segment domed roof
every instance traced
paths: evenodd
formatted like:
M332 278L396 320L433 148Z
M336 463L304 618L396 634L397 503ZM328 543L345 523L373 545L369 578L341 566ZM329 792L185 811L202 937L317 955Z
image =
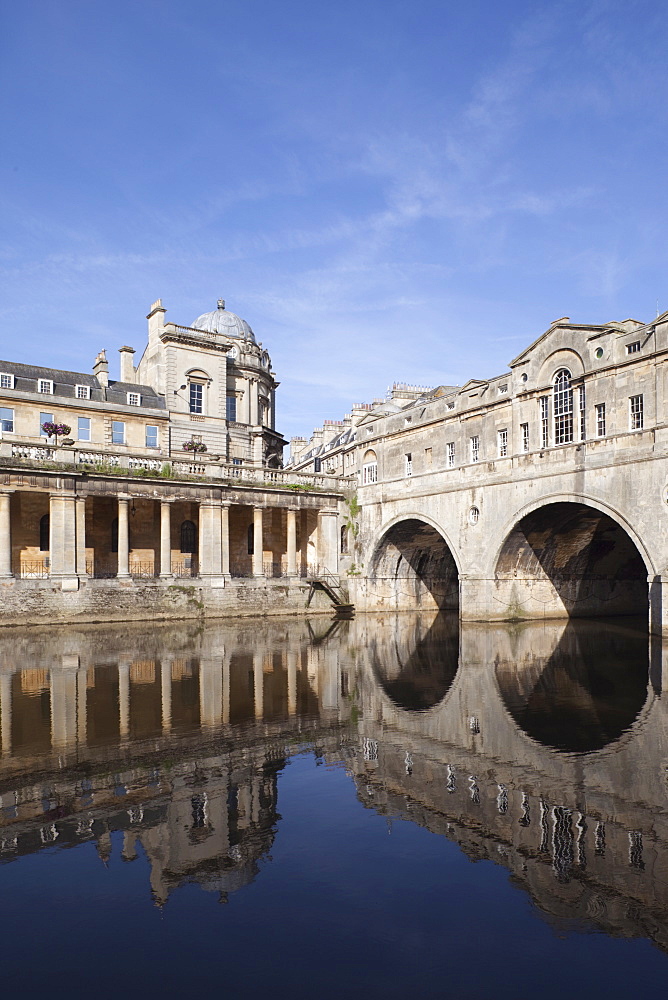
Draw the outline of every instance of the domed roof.
M225 309L225 303L224 299L219 299L216 310L201 315L191 324L192 328L214 333L219 333L232 338L247 340L256 343L254 334L248 323L232 312Z

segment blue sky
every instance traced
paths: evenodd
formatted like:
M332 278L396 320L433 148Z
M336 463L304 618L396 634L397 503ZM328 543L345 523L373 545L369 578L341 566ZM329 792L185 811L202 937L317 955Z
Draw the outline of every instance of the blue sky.
M499 374L514 356L559 316L597 323L632 316L645 321L668 306L666 271L668 4L645 0L539 2L470 0L340 0L330 3L296 0L28 0L4 2L0 34L0 357L89 371L98 350L106 346L114 374L120 344L143 348L149 304L161 296L171 321L187 324L221 297L250 324L270 351L279 380L278 426L288 438L379 394L394 380L434 385Z

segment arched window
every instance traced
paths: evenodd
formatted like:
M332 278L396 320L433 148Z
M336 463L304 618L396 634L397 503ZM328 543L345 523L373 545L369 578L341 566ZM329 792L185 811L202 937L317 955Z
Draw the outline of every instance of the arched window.
M111 553L118 553L118 518L114 518L111 523Z
M556 445L573 442L573 392L571 384L571 373L565 368L559 370L555 375L553 387L554 442Z
M375 483L378 479L378 470L376 453L370 449L364 454L362 473L362 483L363 485Z
M186 520L182 522L180 530L180 549L181 553L195 554L197 550L197 534L195 525L191 520Z
M50 551L50 518L49 514L46 514L41 517L39 524L40 551Z
M252 523L248 525L247 538L247 552L250 556L254 554L254 524Z

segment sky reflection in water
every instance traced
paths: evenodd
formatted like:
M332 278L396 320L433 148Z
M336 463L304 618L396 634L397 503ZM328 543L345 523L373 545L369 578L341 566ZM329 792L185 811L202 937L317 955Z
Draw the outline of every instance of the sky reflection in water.
M593 996L625 997L668 980L667 753L665 698L660 697L662 649L634 622L459 627L451 617L373 615L335 624L326 619L126 628L121 636L109 628L4 631L0 638L1 770L0 871L5 987L12 995L141 996L149 990L169 997L211 989L222 996L325 997L400 997L410 988L423 997Z

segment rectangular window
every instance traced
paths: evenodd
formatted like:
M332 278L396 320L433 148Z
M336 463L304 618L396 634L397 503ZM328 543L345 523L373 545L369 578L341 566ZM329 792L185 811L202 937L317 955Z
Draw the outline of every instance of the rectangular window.
M203 412L203 385L198 383L190 383L189 392L189 400L190 412L199 414Z
M507 429L503 429L498 432L498 453L499 457L506 457L508 453L508 433Z
M448 468L454 467L455 463L455 442L448 442L446 445L446 463Z
M38 392L46 394L53 394L53 383L51 380L39 379L38 382Z
M371 484L377 482L377 461L363 465L363 484Z
M40 412L40 436L44 437L48 436L43 429L43 423L50 423L54 422L54 418L53 413L44 412Z
M125 423L121 421L112 421L112 444L125 444Z
M470 462L475 463L479 461L480 453L480 443L479 436L475 435L470 438Z
M630 405L630 430L643 429L644 418L643 395L641 394L630 397L629 403Z
M11 408L0 407L0 430L3 432L14 432L14 410Z
M232 394L227 396L226 403L226 419L232 422L236 422L237 418L237 396Z
M242 465L243 460L240 458L235 458L237 457L233 458L232 459L232 464L236 466L238 466Z
M147 448L158 448L158 427L154 425L146 425L145 434L145 443Z
M549 396L542 396L540 400L541 430L541 448L547 448L549 444Z
M90 399L90 387L86 385L76 385L75 390L76 398L81 399Z
M14 376L10 374L0 373L0 388L5 388L14 389Z
M579 397L579 411L580 419L579 423L580 427L580 441L586 441L586 399L585 386L581 385L579 388L578 399Z
M636 341L626 346L626 351L627 355L629 355L640 352L641 348L640 341Z
M405 456L405 474L407 477L412 476L412 453L406 453Z
M315 458L314 461L314 473L320 473L322 469L322 462L321 458Z
M141 406L141 394L137 393L129 392L127 394L127 404L134 406Z
M432 466L433 459L432 448L425 448L425 463L427 467Z
M604 437L606 434L606 412L605 403L595 405L596 423L596 433L597 437Z
M522 445L522 452L529 452L530 448L529 427L529 422L520 424L521 431Z
M85 417L78 417L78 440L90 442L91 440L91 418Z

